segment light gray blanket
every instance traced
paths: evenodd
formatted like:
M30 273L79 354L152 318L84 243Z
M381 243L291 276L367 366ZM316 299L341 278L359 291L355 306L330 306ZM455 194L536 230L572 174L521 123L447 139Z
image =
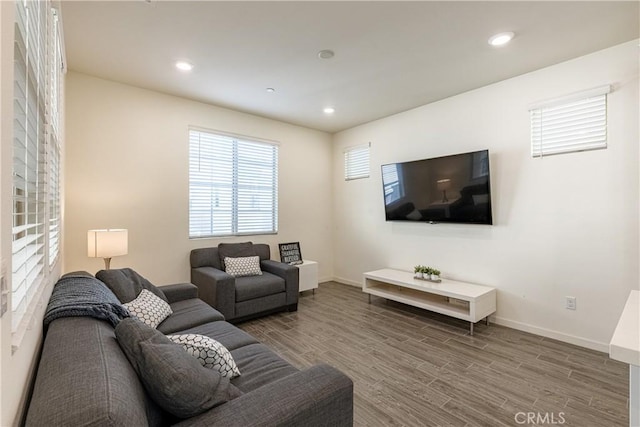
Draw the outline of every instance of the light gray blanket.
M61 317L88 316L109 321L115 327L123 318L130 317L129 311L124 307L113 293L104 283L94 277L66 275L59 280L55 285L44 316L44 329L54 320Z

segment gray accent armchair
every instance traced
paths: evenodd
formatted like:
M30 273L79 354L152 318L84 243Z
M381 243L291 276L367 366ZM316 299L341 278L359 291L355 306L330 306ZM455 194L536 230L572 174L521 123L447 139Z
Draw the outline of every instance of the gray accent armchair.
M253 244L253 249L260 258L261 276L234 277L225 272L221 262L218 247L196 249L192 250L190 255L191 273L191 282L198 287L198 293L199 297L224 315L226 320L235 323L255 317L281 311L297 311L299 284L299 271L297 267L275 261L270 259L270 247L266 244ZM238 247L248 244L239 242ZM224 244L227 248L233 244Z

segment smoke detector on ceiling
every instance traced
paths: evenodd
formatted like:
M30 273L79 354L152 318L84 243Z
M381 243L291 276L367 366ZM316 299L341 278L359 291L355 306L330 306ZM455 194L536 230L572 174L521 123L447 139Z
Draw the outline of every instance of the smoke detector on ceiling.
M318 57L321 59L330 59L334 57L335 53L331 50L326 49L318 52Z

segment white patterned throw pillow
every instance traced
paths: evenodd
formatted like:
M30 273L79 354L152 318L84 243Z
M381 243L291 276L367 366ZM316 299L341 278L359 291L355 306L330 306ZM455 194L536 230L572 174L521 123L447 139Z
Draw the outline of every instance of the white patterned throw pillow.
M143 289L136 299L133 300L128 303L123 304L129 311L131 315L137 318L144 323L153 328L155 328L164 320L173 313L171 308L168 303L153 293L145 289Z
M235 277L249 276L262 275L262 272L260 268L260 261L259 256L251 256L247 257L241 257L235 258L225 257L224 260L226 271L229 274Z
M170 340L181 345L188 353L197 358L204 367L218 371L224 377L233 378L239 376L240 372L230 352L221 344L217 341L207 336L196 334L184 334L182 335L166 335Z

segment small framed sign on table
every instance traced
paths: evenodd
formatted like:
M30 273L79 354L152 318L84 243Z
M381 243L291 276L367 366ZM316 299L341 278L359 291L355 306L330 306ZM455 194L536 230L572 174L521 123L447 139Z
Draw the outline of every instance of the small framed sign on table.
M286 263L292 265L302 264L303 262L299 242L293 242L289 243L283 243L279 244L280 259L282 263Z

